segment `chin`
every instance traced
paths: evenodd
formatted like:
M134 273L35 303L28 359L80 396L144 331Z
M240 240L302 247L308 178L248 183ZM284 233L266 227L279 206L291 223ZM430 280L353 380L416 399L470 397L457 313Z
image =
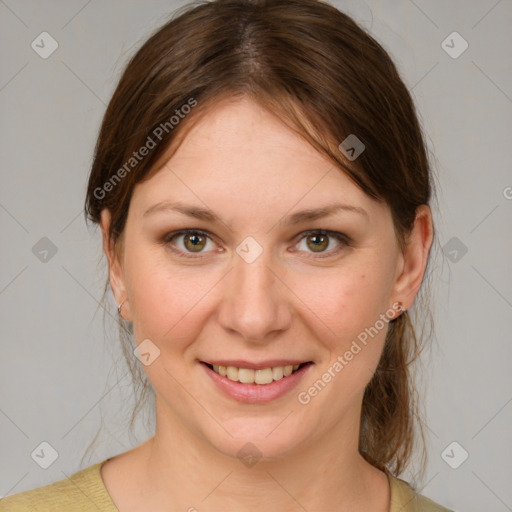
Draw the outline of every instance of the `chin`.
M296 418L292 420L293 413L287 418L288 412L282 415L256 419L247 417L237 418L221 422L223 426L232 436L222 429L216 429L215 432L205 433L205 437L212 446L225 456L238 459L248 467L246 459L250 461L256 459L260 462L269 462L280 459L299 449L308 435L303 428L297 429Z

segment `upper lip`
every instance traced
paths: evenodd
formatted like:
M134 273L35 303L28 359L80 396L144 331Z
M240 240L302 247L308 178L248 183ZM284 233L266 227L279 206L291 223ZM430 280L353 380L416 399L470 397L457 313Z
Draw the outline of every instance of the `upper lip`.
M303 364L311 361L307 360L302 360L274 359L258 362L249 362L245 360L215 360L201 361L207 364L219 366L228 366L240 368L251 369L255 370L269 368L284 366L290 366Z

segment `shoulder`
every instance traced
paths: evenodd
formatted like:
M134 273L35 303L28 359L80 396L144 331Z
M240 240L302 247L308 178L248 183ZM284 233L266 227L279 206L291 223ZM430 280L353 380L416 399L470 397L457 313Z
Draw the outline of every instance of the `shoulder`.
M391 475L389 475L391 488L391 505L390 512L453 512L448 509L438 504L426 497L415 492L407 482Z
M50 484L0 499L0 512L67 512L71 510L75 512L96 512L100 510L104 512L118 512L106 490L101 477L100 468L104 461L78 471L68 477Z

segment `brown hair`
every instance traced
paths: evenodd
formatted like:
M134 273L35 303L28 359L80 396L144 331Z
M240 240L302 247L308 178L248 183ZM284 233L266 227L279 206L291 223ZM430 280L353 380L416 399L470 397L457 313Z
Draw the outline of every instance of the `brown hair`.
M412 99L387 52L348 16L325 2L313 0L218 0L197 2L176 11L173 17L150 37L130 60L107 108L98 138L88 186L85 208L86 216L95 223L99 223L101 211L106 207L112 214L110 234L114 242L121 242L131 196L135 186L158 170L157 163L172 142L202 113L222 100L248 96L279 117L331 160L371 197L389 205L399 243L403 246L413 225L417 207L431 202L432 180L425 144ZM422 424L417 424L417 404L410 366L420 352L420 340L415 334L409 314L405 313L391 322L380 363L364 394L361 418L360 453L374 466L400 474L410 461L416 432L423 438ZM352 133L366 146L364 152L353 162L339 149L339 144ZM124 352L128 363L145 389L150 388L125 339ZM152 148L141 158L133 156L144 146Z

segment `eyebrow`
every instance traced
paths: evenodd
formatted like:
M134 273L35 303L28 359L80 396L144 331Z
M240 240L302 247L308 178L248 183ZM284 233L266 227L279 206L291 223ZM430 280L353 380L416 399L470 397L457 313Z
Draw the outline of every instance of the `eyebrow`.
M279 224L290 225L298 224L305 221L309 221L325 217L341 211L353 212L369 218L368 213L363 208L346 204L336 203L318 208L305 210L286 216L279 221ZM189 217L214 223L222 223L221 219L214 213L210 210L203 208L185 204L178 202L163 201L149 207L143 214L144 217L157 212L166 212L168 211L180 213Z

